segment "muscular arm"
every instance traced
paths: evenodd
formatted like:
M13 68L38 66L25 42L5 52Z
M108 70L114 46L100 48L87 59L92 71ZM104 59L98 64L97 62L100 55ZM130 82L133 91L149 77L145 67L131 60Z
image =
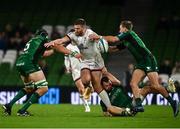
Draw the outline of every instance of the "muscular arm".
M54 40L44 44L45 47L48 48L53 47L57 45L62 45L66 44L70 42L70 40L68 36L65 36L65 37L58 39Z
M60 39L57 39L45 44L44 46L48 48L50 47L54 49L59 52L66 54L70 55L68 54L70 54L75 57L77 58L81 58L81 54L73 52L69 50L65 47L63 45L70 43L70 38L67 36L64 37Z
M68 36L65 36L65 37L51 41L50 43L49 41L49 44L54 43L54 45L61 45L66 44L70 42L70 40Z
M109 81L110 79L114 86L115 85L121 85L121 81L119 80L113 75L109 72L107 70L105 66L102 70L103 77L104 76L105 76L109 78Z
M72 53L73 52L67 49L67 48L62 45L56 45L53 47L51 47L57 51L68 55Z
M101 36L96 34L92 34L90 35L89 36L90 40L100 40L98 39L103 38L109 43L115 42L119 41L119 38L116 36Z
M118 46L109 46L109 48L108 52L112 53L115 52L119 51L120 50L116 47Z
M70 42L70 38L67 36L64 37L60 39L54 40L55 44L59 45L66 44Z
M46 50L43 55L43 57L47 57L52 55L53 53L54 55L54 50L52 49L48 50Z
M112 43L119 41L119 38L115 36L103 36L103 37L107 42Z

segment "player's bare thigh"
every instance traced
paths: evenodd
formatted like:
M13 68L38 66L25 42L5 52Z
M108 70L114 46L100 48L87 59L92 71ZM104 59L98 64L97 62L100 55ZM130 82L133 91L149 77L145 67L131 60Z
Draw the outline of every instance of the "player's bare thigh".
M44 74L42 70L29 74L29 79L33 81L34 82L40 81L41 80L45 80L46 79Z
M159 84L158 77L159 79L158 74L157 72L151 72L147 74L149 80L151 84L151 86L156 87L157 86L161 86Z
M132 85L138 85L141 80L142 82L142 80L146 75L144 71L140 69L135 69L132 75L131 84Z
M103 90L101 85L100 82L102 75L102 71L92 71L91 74L92 78L92 82L94 89L97 93L99 93Z
M146 75L144 71L140 69L135 69L132 75L132 79L131 80L130 85L132 89L133 94L135 98L139 98L140 97L138 83L139 85L139 83L144 77Z
M82 82L85 86L89 86L91 79L91 73L90 69L85 69L87 68L81 70L81 78Z

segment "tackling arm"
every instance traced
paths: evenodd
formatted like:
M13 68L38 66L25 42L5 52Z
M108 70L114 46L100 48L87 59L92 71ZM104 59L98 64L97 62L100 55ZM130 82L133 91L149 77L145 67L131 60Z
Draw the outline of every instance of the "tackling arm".
M119 41L119 38L115 36L101 36L96 34L92 34L88 36L90 37L89 38L92 40L100 40L98 39L104 38L108 43L110 42L113 43L111 42L115 42Z
M118 46L109 46L109 48L108 52L112 53L115 52L119 51L120 50L116 47Z
M103 38L108 42L112 43L120 41L119 40L119 38L115 36L102 36L102 38Z
M52 55L53 53L54 55L54 50L52 49L48 50L46 50L43 55L43 57L47 57Z
M78 52L73 52L69 50L65 47L62 45L69 43L70 42L70 38L69 40L68 36L67 36L63 37L64 38L54 40L48 43L45 43L44 47L45 46L47 48L51 47L52 48L59 52L69 55L71 55L77 58L81 58L81 54L77 53Z

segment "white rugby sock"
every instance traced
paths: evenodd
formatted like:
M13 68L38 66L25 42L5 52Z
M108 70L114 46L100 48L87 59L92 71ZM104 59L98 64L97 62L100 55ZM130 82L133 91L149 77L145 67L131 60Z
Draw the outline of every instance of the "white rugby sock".
M88 101L83 98L83 95L80 96L80 97L82 101L85 108L88 107L89 107Z
M111 105L111 103L108 96L107 92L104 90L102 90L99 94L99 96L103 102L106 106L106 107L110 107Z
M144 101L144 97L140 94L140 98L142 102Z

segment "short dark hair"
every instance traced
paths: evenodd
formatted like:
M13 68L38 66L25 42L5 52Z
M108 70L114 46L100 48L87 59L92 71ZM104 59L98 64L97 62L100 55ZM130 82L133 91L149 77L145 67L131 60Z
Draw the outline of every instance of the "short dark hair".
M128 30L132 30L133 26L133 23L131 21L125 20L123 21L121 21L120 25L122 25L122 27L126 27Z
M48 34L46 30L42 29L38 29L35 34L35 36L40 35L44 37L48 36Z
M82 26L86 25L86 21L84 19L80 18L79 18L75 20L74 25L84 25Z
M103 82L109 82L109 78L105 76L101 78L101 85L103 85Z

